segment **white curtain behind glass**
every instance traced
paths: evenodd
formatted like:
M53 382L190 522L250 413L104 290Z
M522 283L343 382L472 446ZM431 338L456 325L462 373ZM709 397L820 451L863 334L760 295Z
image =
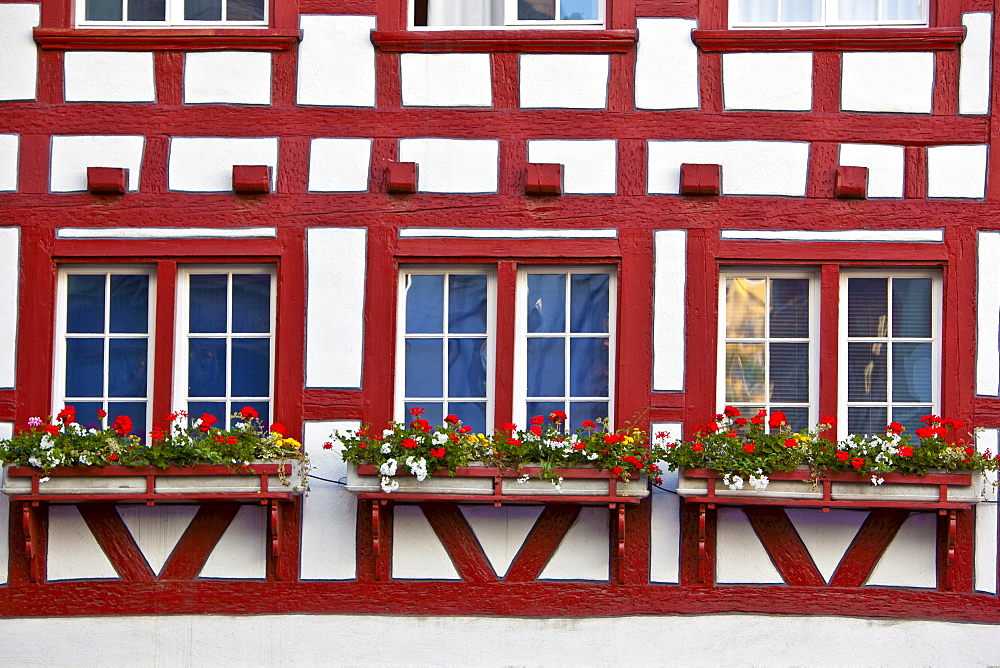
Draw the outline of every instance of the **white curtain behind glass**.
M502 24L501 12L502 8L502 0L428 0L428 26L485 26Z

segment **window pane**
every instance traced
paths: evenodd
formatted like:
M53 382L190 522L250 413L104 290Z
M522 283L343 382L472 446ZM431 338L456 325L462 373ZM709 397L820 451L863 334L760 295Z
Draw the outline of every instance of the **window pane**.
M119 21L123 20L122 9L123 6L121 0L86 0L85 19L89 21Z
M921 343L910 343L896 342L893 346L893 402L932 402L932 371L931 366L932 346L931 342Z
M193 422L203 414L206 413L216 418L220 422L214 426L222 428L228 425L227 418L228 417L226 404L222 402L188 402L188 410L191 422Z
M486 397L487 362L487 344L486 339L478 338L449 339L448 346L449 350L448 369L449 379L448 384L449 388L448 393L450 397L473 397Z
M265 397L270 395L270 338L232 338L232 378L230 396L235 397Z
M884 337L888 335L887 322L887 312L888 278L849 278L848 283L848 337Z
M932 281L928 278L895 278L892 282L892 314L893 318L892 331L893 337L931 337L932 324L931 303L931 293Z
M778 14L778 0L739 0L738 7L738 16L740 22L776 22Z
M111 275L110 280L111 291L110 298L110 333L148 333L149 275Z
M147 397L147 339L110 339L109 344L109 366L108 397Z
M195 274L190 277L190 286L189 331L193 333L225 333L227 329L227 290L228 276L224 274Z
M809 279L771 279L771 298L769 318L769 335L773 338L809 338Z
M770 349L770 398L772 402L783 401L801 403L807 403L809 399L810 373L809 364L809 347L807 343L772 343Z
M880 343L848 343L848 401L887 401L886 382L886 344Z
M408 339L405 343L405 394L409 397L441 397L443 393L443 366L442 362L443 348L441 339Z
M112 425L115 418L120 415L128 416L132 422L132 430L130 433L144 439L146 432L146 418L147 406L145 402L117 402L111 401L108 406L108 415L107 422Z
M538 415L547 416L555 411L562 411L569 414L568 408L564 401L540 401L532 402L530 401L526 403L527 414L528 418ZM581 422L586 419L582 417ZM523 427L527 425L520 425Z
M905 20L918 21L923 18L921 10L921 0L883 0L882 5L882 20Z
M605 333L609 331L609 276L605 274L575 274L571 276L570 293L571 298L570 311L571 332L578 333Z
M598 0L562 0L560 4L560 18L563 20L597 20L599 17L599 9Z
M571 402L569 414L570 430L581 428L582 422L589 420L597 423L598 420L602 420L608 417L608 402Z
M878 0L839 0L838 5L838 9L839 15L838 20L843 21L876 21L878 8Z
M266 401L235 401L230 404L230 409L229 414L230 416L241 411L243 407L247 406L255 409L258 413L258 417L260 424L266 428L271 423L270 408L270 403Z
M848 432L854 434L873 434L882 433L889 421L887 418L887 409L884 407L860 407L848 407Z
M573 338L570 342L570 395L582 397L604 397L609 395L609 344L607 338Z
M765 293L766 285L765 279L758 279L731 278L726 280L726 338L762 338L764 334Z
M528 274L528 332L534 333L547 332L565 332L565 275L555 274Z
M486 333L487 321L487 277L483 275L450 275L449 280L449 333Z
M67 333L105 333L105 276L101 274L93 275L79 275L69 274L67 278Z
M405 402L405 409L406 412L403 421L409 424L413 419L410 410L416 407L422 408L426 411L421 417L436 426L443 424L443 419L442 404L438 402L426 402L419 401L415 402Z
M738 343L726 343L726 402L747 402L762 403L766 401L764 389L765 350L764 343L742 344Z
M449 402L449 413L455 414L462 422L464 426L470 426L475 433L485 433L486 429L486 402Z
M782 0L781 5L781 22L817 22L822 20L822 4L821 0Z
M192 338L189 341L189 369L188 374L189 386L188 395L194 397L224 397L226 393L226 339Z
M66 397L102 397L104 388L104 339L79 339L71 338L66 340Z
M408 275L406 279L405 297L406 303L406 333L443 333L443 315L444 275Z
M775 411L782 411L785 415L787 423L792 431L799 431L810 427L808 409L807 407L791 407L776 405L771 407L772 413Z
M260 21L264 19L264 0L227 0L227 14L226 19L230 21Z
M242 333L265 333L270 332L270 297L271 278L270 274L236 274L232 276L233 286L233 300L232 331Z
M518 5L517 16L518 20L553 20L555 17L555 0L518 0Z
M185 11L184 16L185 20L212 20L216 21L221 20L221 9L222 7L221 0L185 0Z
M67 402L76 409L76 420L79 424L88 429L101 429L102 426L101 421L97 416L97 410L104 410L104 402ZM112 416L111 421L104 419L104 426L113 422L114 416Z
M528 338L527 343L527 396L532 397L561 397L565 395L565 340L561 338Z
M929 404L924 406L894 407L892 413L892 420L902 424L913 439L910 443L916 443L917 439L913 435L916 429L925 426L919 419L933 412Z
M128 6L128 21L165 21L165 0L127 0Z

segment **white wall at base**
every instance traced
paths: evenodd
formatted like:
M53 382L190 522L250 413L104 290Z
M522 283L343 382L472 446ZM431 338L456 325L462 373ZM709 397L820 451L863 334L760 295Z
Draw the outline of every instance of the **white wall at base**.
M480 544L487 558L499 578L505 576L514 558L520 549L542 511L542 506L531 506L509 505L498 507L486 505L463 505L459 508Z
M718 507L717 512L716 568L716 583L784 583L783 579L777 571L747 518L741 509L732 507Z
M839 152L839 164L846 166L859 166L868 168L868 185L867 194L868 198L899 198L903 197L904 179L904 147L870 144L841 144Z
M32 29L40 24L40 5L32 3L0 4L0 42L3 46L0 51L0 100L33 100L36 94L38 63L37 47L34 41Z
M996 594L998 590L998 572L997 568L998 550L998 522L997 503L998 493L996 472L987 472L984 484L985 499L991 502L978 504L975 510L976 523L975 528L975 550L974 555L975 577L974 589ZM980 430L976 436L976 445L979 452L989 451L993 455L997 454L1000 447L998 440L998 429L993 428Z
M991 48L992 14L987 12L977 12L962 14L962 23L967 31L960 50L959 91L959 114L987 114L989 110L991 67Z
M10 501L8 496L4 494L0 494L0 584L6 584L8 580L9 552L9 517ZM9 422L0 422L0 439L9 439L13 434L13 423Z
M785 512L805 545L814 563L826 582L830 580L845 553L868 515L867 511L844 510L832 509L825 513L820 509L794 508L786 508Z
M0 227L0 388L11 388L15 387L20 271L20 227Z
M0 191L16 191L18 186L19 156L19 135L13 134L0 134Z
M647 190L649 194L679 194L680 165L684 163L722 164L722 195L771 195L804 196L808 166L809 143L796 142L762 141L664 141L652 140L647 142L648 152Z
M65 86L64 93L65 102L152 102L156 100L154 61L153 52L77 51L66 51L64 58Z
M686 230L658 230L654 234L653 370L652 389L658 391L680 391L684 390L685 356L685 340L686 234Z
M116 506L116 510L122 519L153 572L158 574L198 510L197 506L162 504L150 507L130 504Z
M457 53L453 54L405 53L400 56L401 97L403 106L416 106L487 107L492 104L492 85L490 55L486 53Z
M172 137L170 143L168 166L168 186L170 190L194 192L224 192L232 190L232 166L237 165L266 165L272 168L271 190L276 190L278 150L278 137Z
M751 229L745 230L725 229L720 231L720 239L725 240L757 240L782 241L839 242L893 243L944 243L944 229L893 230L848 229L844 230L773 230Z
M338 481L345 478L347 466L341 458L342 444L330 436L333 432L357 429L361 426L359 421L310 421L303 424L303 444L313 467L312 474L318 477L309 479L309 490L303 502L300 554L300 575L302 579L353 579L356 575L356 533L357 499L341 485L326 480ZM322 445L329 440L334 447L326 450Z
M238 512L210 555L198 576L202 578L250 579L262 579L266 578L267 522L267 508L257 505L242 505Z
M307 313L305 354L306 387L360 388L363 356L365 283L366 276L367 230L363 228L310 228L307 232Z
M937 540L936 513L911 513L885 551L865 584L867 586L898 586L932 588L936 587L936 556Z
M604 581L609 579L610 567L609 509L600 507L589 507L585 506L540 574L539 580L591 580Z
M722 55L723 92L725 109L746 110L768 110L809 111L812 106L812 82L813 56L811 52L777 52L773 53L727 53Z
M691 31L697 28L697 21L692 19L670 18L637 18L638 39L635 69L635 106L641 109L674 109L697 108L699 104L698 51L691 38Z
M520 107L525 108L606 108L610 57L604 54L521 54L519 59L520 67Z
M675 493L678 475L677 471L668 471L661 465L663 469L661 489L651 487L650 571L650 582L673 583L679 582L680 511L681 502L680 497ZM650 428L651 437L656 438L657 433L669 433L668 440L678 440L682 438L682 423L651 423Z
M563 164L564 194L615 194L617 187L617 142L613 140L528 140L527 145L528 163L558 163Z
M366 192L368 187L370 168L372 139L362 138L316 138L311 140L308 185L308 190L312 192Z
M976 316L977 324L976 395L997 396L1000 392L1000 232L987 232L979 231L977 235L977 283Z
M184 100L185 104L214 103L248 104L266 105L271 103L272 56L270 52L221 51L217 52L191 52L185 54L184 75Z
M87 167L116 167L129 169L128 190L133 193L139 189L145 138L141 136L113 135L96 136L52 136L51 144L50 192L81 192L87 190Z
M392 577L399 579L437 579L458 580L460 577L444 547L426 518L418 506L398 505L393 507Z
M375 52L369 33L376 28L375 16L342 16L304 15L299 17L303 37L298 46L298 65L297 98L299 104L308 105L371 107L375 106Z
M498 187L499 145L498 140L471 140L428 138L410 138L399 140L399 161L404 162L415 162L418 166L418 191L444 193L495 193Z
M196 228L108 227L94 228L57 228L56 239L243 239L276 238L276 227L214 228Z
M935 55L930 52L845 52L842 57L842 75L841 108L846 111L864 111L910 113L931 113Z
M987 145L964 145L932 146L927 148L927 197L980 198L985 197L987 157Z
M79 579L118 579L118 575L86 524L76 507L71 505L51 505L49 509L49 518L47 552L47 577L48 581Z

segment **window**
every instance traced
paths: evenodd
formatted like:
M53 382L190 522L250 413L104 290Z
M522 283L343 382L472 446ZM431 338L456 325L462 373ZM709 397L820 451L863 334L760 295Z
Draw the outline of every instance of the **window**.
M836 26L926 26L928 22L928 0L730 0L730 23L732 27L813 27Z
M410 26L418 28L499 27L507 26L520 27L573 27L604 26L604 0L410 0Z
M495 267L462 267L420 266L400 270L397 349L396 418L406 421L410 409L418 406L426 410L425 418L438 425L446 414L453 413L478 432L492 429L498 404L522 426L530 416L563 410L573 428L586 421L613 417L614 306L616 286L614 269L605 267L519 267L509 285L500 284ZM497 343L505 332L512 332L515 340ZM513 378L513 387L497 382L503 378ZM497 299L498 292L507 292L508 300ZM498 358L497 349L513 351Z
M94 27L107 26L119 26L124 23L131 27L157 27L174 26L197 27L203 25L245 27L266 26L268 13L267 0L77 0L78 25Z

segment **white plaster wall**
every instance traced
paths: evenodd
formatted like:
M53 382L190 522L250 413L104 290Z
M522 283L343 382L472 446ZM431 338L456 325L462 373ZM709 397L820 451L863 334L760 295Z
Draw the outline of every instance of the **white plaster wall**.
M297 98L300 105L373 107L375 103L375 51L369 35L376 26L375 16L340 16L302 15L300 19L302 39L298 47L298 67Z
M308 190L312 192L364 192L368 190L372 140L364 138L315 138L310 141L310 157L308 183Z
M463 53L449 54L405 53L400 55L401 94L403 106L489 107L492 103L492 91L490 55L486 53Z
M35 98L37 82L37 49L31 29L39 25L40 13L39 5L31 3L15 3L13 4L0 4L0 50L0 100L29 100Z
M269 165L272 169L272 191L276 190L277 175L278 141L277 137L255 137L247 138L225 137L172 137L170 143L168 166L168 186L170 190L196 192L224 192L232 190L232 166L237 165Z
M985 197L987 157L987 145L954 145L952 146L932 146L927 148L927 197L980 198Z
M609 509L599 507L583 507L578 517L540 574L539 580L588 580L605 581L609 579L610 571Z
M904 182L904 147L870 144L840 144L839 164L846 166L859 166L868 168L868 187L867 194L869 198L899 198L903 196Z
M399 161L418 163L418 190L422 192L455 193L492 193L497 191L499 147L498 140L469 140L426 138L414 138L399 140Z
M805 545L817 568L825 581L829 582L841 560L868 515L867 511L842 510L832 509L825 513L820 509L794 508L786 508L785 512Z
M307 232L307 299L305 367L307 387L360 388L363 350L365 283L366 274L367 231L363 228L310 228Z
M932 513L911 513L880 559L866 583L866 586L898 586L932 588L936 587L936 515Z
M985 475L984 487L985 499L990 503L981 503L976 506L975 544L974 558L975 576L975 589L996 594L998 590L997 568L998 550L998 516L997 509L998 489L996 485L998 476L996 472L990 472ZM976 442L978 451L984 452L988 451L995 456L1000 448L997 429L984 429L977 433Z
M308 491L303 503L300 555L300 574L302 579L353 579L356 574L356 534L357 500L344 486L331 481L340 481L346 478L347 467L341 458L342 444L331 436L334 432L358 429L362 425L357 421L310 421L303 424L303 444L313 467ZM334 448L326 449L322 446L327 440L333 444Z
M615 140L529 140L527 144L528 163L559 163L563 164L564 194L615 194L617 187L617 145Z
M104 227L100 228L57 228L56 239L243 239L276 238L276 227L212 228L165 228Z
M15 384L20 267L19 253L20 249L20 227L0 227L0 388L14 388Z
M653 141L647 142L648 163L647 190L649 194L679 194L680 164L687 163L722 164L722 193L728 195L771 195L804 196L807 178L809 143L766 141Z
M720 231L720 239L725 240L809 241L814 242L857 242L880 243L944 243L944 233L942 229L904 230L884 230L852 229L827 231L807 230L769 230L753 229L743 230L725 229Z
M76 507L71 505L52 505L49 509L49 529L47 551L47 577L49 581L81 579L117 579L118 575L91 532Z
M842 87L841 108L846 111L863 111L913 113L931 113L934 72L934 54L930 52L845 52L842 57Z
M184 75L184 102L188 104L210 103L252 104L266 105L271 103L272 56L270 52L233 52L193 52L185 54Z
M50 192L78 192L87 190L87 167L119 167L128 169L128 191L133 192L138 191L140 183L140 173L143 160L144 136L52 136L51 144Z
M635 105L641 109L674 109L697 108L699 104L698 51L691 38L691 31L697 28L697 21L692 19L668 18L637 18L638 40L635 70Z
M617 228L595 229L552 229L468 228L417 228L400 228L399 233L399 238L464 238L487 239L618 239L618 232Z
M784 583L782 579L742 510L734 507L718 507L717 512L716 562L716 583Z
M977 325L976 394L988 396L998 396L1000 388L1000 232L981 232L977 232Z
M0 191L16 191L18 184L19 150L19 136L15 134L0 134Z
M116 506L116 510L122 519L153 572L158 574L176 545L198 511L198 506L161 504L152 507L131 504Z
M521 54L520 59L520 107L525 108L605 108L607 104L607 89L609 73L609 56L602 54Z
M266 551L268 546L266 525L267 521L267 507L256 505L243 505L238 512L210 555L198 576L203 578L250 579L264 579L266 575Z
M722 56L723 91L725 109L809 111L812 106L812 83L813 57L811 52L776 52L772 53L727 53Z
M500 577L505 576L514 558L520 549L542 511L542 506L531 506L509 505L498 507L483 505L462 505L460 509L482 548L495 573Z
M10 504L9 497L4 494L0 494L0 584L6 584L8 580L9 552L9 520ZM8 439L12 437L13 433L13 423L9 422L0 422L0 439Z
M652 389L659 391L680 391L684 390L685 358L685 338L686 230L657 230L654 234L653 371Z
M985 12L962 14L962 23L966 29L966 35L960 48L959 93L959 114L988 114L989 108L991 65L991 48L992 14Z
M650 568L650 582L679 583L680 510L681 500L675 492L678 475L677 471L668 471L661 462L663 471L661 489L653 486L651 490ZM657 439L658 443L682 439L682 425L678 423L654 423L650 425L651 437L656 438L657 434L665 432L669 436L665 439Z
M65 87L64 95L67 102L97 101L102 102L152 102L156 100L153 52L75 51L66 51L64 57Z
M418 506L406 505L397 505L393 509L392 577L399 579L437 579L456 580L460 579L459 575L440 540Z

